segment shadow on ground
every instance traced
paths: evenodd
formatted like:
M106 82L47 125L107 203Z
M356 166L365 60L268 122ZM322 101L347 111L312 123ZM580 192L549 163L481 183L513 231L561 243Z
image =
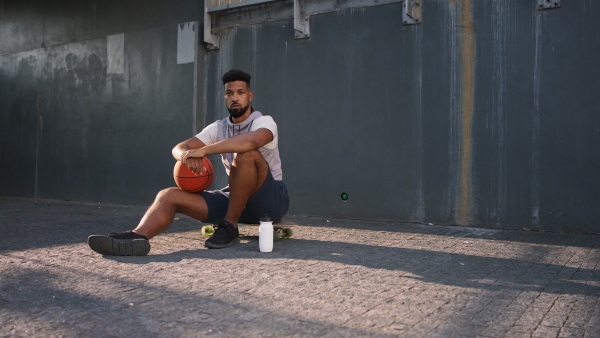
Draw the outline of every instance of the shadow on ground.
M427 282L461 287L478 288L493 291L512 290L535 291L565 294L571 294L600 297L600 271L537 262L525 259L521 260L432 251L423 249L397 248L338 242L295 239L275 243L286 246L285 251L275 251L269 254L257 252L256 237L253 241L222 250L184 250L166 254L153 254L143 257L122 257L104 256L104 258L130 264L145 264L153 262L179 262L185 259L196 259L219 260L264 258L275 260L281 259L313 261L324 261L346 265L405 272L408 277Z

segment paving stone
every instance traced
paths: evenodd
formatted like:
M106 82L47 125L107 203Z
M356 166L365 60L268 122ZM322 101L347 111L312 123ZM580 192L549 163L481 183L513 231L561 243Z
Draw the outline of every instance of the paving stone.
M532 337L554 337L558 336L559 333L561 328L557 327L539 326L538 326L535 330L532 335Z
M585 333L585 330L581 328L566 327L562 327L559 333L558 337L584 337Z
M600 327L598 326L588 326L587 328L586 326L584 337L587 338L600 337Z

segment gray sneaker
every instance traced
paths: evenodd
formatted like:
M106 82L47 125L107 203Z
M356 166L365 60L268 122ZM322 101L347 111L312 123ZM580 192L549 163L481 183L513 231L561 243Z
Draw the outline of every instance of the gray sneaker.
M102 255L125 256L140 256L147 255L150 250L150 244L147 237L134 233L131 231L127 231L122 233L111 233L107 235L92 235L88 237L88 244L92 250Z

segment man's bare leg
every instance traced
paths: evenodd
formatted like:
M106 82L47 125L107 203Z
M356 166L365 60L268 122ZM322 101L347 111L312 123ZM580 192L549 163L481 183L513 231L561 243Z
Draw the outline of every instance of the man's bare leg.
M92 235L88 237L88 244L92 250L103 255L132 256L138 256L147 255L150 250L150 244L148 239L167 229L171 224L174 218L175 213L182 213L197 219L202 220L206 219L208 212L205 200L201 195L189 193L178 188L169 188L163 190L158 193L155 200L145 214L137 227L133 232L127 231L122 233L105 235Z
M233 162L229 178L230 196L228 209L225 218L225 220L237 227L237 223L248 201L260 188L266 179L269 168L266 161L258 150L251 151L237 154Z
M153 203L146 212L133 232L145 236L149 239L164 231L170 226L174 219L175 213L181 213L201 221L205 220L208 216L208 208L205 200L200 194L190 193L178 188L167 188L158 193Z

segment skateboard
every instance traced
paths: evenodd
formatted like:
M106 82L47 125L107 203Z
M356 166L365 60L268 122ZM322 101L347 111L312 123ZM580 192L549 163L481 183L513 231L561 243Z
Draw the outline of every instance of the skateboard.
M297 226L297 223L287 220L283 220L273 224L273 240L277 241L281 239L287 239L292 238L293 234L293 227ZM211 236L214 232L214 227L211 225L207 225L202 227L201 231L202 235L207 236ZM252 226L257 227L261 224L255 223L257 224L245 223L238 223L237 226Z

